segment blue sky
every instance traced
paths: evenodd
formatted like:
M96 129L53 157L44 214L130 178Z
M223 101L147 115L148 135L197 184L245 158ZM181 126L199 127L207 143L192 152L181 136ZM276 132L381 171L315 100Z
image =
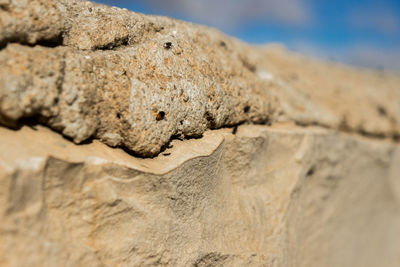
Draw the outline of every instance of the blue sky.
M400 0L284 0L149 0L145 1L131 0L98 0L97 2L126 8L140 13L164 15L211 26L247 42L259 44L275 42L281 43L290 49L311 56L343 62L365 67L400 70Z

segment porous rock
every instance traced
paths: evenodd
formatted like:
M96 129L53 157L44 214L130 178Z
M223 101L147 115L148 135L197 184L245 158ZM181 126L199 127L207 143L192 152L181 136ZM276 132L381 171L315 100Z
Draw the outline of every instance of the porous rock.
M310 267L331 266L350 267L399 266L400 228L400 148L398 141L400 130L400 76L394 73L366 70L308 59L275 45L255 47L226 36L215 30L163 17L147 16L124 10L76 0L0 0L0 266L235 266Z
M3 125L16 126L23 118L30 118L48 126L79 143L95 138L111 146L120 146L140 156L156 156L175 136L190 137L200 137L206 130L236 125L247 122L261 124L283 121L292 121L305 125L316 124L335 129L344 128L349 131L360 131L369 134L389 137L398 136L400 131L399 85L400 77L393 75L370 74L365 71L353 71L349 74L346 67L341 67L307 61L294 55L289 56L273 48L253 47L211 29L163 17L147 16L124 10L76 0L37 0L33 1L13 0L0 8L0 121Z

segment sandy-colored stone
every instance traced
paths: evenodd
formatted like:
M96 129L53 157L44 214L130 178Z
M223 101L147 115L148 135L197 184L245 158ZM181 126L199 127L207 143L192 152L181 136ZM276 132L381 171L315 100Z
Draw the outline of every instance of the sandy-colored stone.
M176 136L201 136L206 130L235 125L246 122L265 124L281 121L292 121L305 125L314 124L332 128L384 137L398 136L400 132L399 76L376 73L309 61L274 48L253 47L211 29L163 17L147 16L120 9L80 1L14 0L0 11L0 43L4 47L0 52L0 123L13 127L24 118L32 118L60 132L78 143L94 138L99 139L111 146L121 146L141 156L155 156Z
M262 47L250 46L212 29L162 17L146 16L128 11L76 0L0 0L0 153L0 266L256 266L279 267L395 267L400 266L400 97L400 75L352 68L338 64L310 60L275 45Z
M234 136L229 129L206 132L202 138L182 141L175 140L172 147L153 159L134 158L121 150L110 148L98 141L79 146L40 126L35 129L23 127L19 132L0 127L0 266L282 266L394 267L399 265L400 231L400 203L398 167L400 163L400 146L355 135L340 134L332 130L279 125L273 127L244 125L239 127Z

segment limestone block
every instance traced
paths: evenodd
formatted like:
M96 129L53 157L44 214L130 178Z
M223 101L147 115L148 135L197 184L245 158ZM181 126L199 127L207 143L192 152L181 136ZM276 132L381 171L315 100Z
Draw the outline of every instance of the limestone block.
M82 145L76 145L41 125L33 129L26 126L17 131L0 127L0 266L290 266L346 266L351 267L398 266L400 242L400 191L393 184L399 184L400 147L389 142L345 134L317 127L299 127L291 125L262 126L243 125L233 135L230 129L207 131L202 138L172 142L173 146L153 159L135 158L121 150L108 147L98 141Z
M163 17L147 16L122 9L76 0L0 0L0 266L186 266L351 267L400 266L400 94L398 73L379 72L308 59L275 45L256 47L227 36L213 29Z
M247 123L264 124L287 121L305 125L316 125L382 137L398 138L400 131L399 76L375 73L322 63L314 62L272 47L266 48L254 47L224 35L215 30L163 17L146 16L128 11L82 1L14 0L4 9L0 10L0 123L16 127L25 117L44 124L79 143L96 138L113 147L122 147L137 155L144 156L155 156L175 137L199 137L207 130Z

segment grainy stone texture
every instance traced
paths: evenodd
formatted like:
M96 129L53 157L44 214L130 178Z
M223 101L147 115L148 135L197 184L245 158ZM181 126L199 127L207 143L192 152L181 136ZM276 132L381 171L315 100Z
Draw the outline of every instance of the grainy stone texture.
M208 28L162 17L146 16L128 11L75 0L0 0L0 153L0 266L194 266L351 267L400 266L400 97L400 75L352 68L338 64L314 61L289 52L278 46L257 47L248 45Z
M3 48L0 52L0 123L13 127L23 118L31 117L79 143L94 138L99 139L111 146L121 146L136 154L144 156L155 156L174 136L200 136L207 130L249 122L263 124L281 121L294 121L304 125L315 124L336 129L341 128L373 135L393 137L400 134L399 76L357 71L343 67L311 62L297 56L288 56L283 52L273 48L251 47L214 30L167 18L146 16L128 11L81 1L15 0L0 7L0 42Z
M182 141L174 140L171 147L154 159L141 159L130 156L122 150L110 148L99 142L77 146L46 128L39 126L35 130L25 126L17 132L0 127L0 266L254 266L279 266L314 267L326 266L351 267L400 266L400 183L399 178L400 146L354 135L340 134L328 129L287 126L268 126L242 125L233 136L230 129L209 131L202 138Z

